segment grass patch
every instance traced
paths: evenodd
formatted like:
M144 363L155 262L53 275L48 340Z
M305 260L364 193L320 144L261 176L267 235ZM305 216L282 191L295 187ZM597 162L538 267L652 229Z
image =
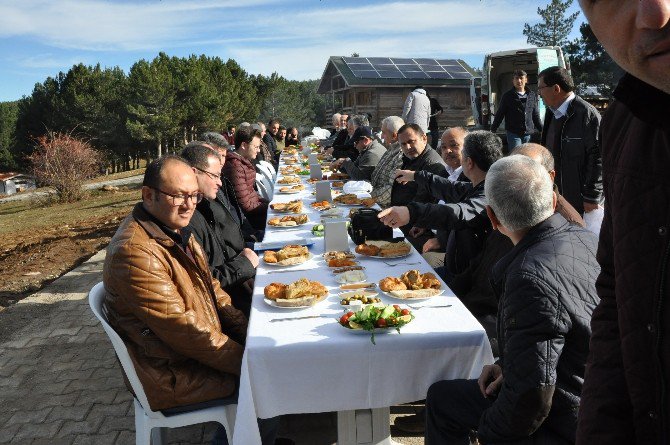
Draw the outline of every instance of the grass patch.
M109 214L111 218L121 213L128 213L131 207L141 199L140 190L140 184L132 187L125 187L116 192L107 192L99 190L91 191L87 199L73 203L61 203L51 205L45 202L46 198L38 198L21 201L14 201L0 204L0 235L22 232L51 227L76 226L78 222L94 218L99 218Z

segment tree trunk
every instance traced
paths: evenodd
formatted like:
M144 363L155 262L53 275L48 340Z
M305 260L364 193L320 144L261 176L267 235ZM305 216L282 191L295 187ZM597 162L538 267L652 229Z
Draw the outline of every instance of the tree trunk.
M157 145L157 158L160 158L162 155L162 142L159 138Z

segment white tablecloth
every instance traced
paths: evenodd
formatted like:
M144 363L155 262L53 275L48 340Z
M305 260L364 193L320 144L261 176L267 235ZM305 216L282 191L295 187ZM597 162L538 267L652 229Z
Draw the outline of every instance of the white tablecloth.
M337 284L321 256L323 252L323 238L318 238L310 250L316 257L288 273L275 273L279 269L261 264L258 270L240 382L238 407L234 433L234 445L249 445L260 444L256 418L268 418L283 414L310 413L384 407L424 399L429 385L440 380L478 377L482 366L493 361L489 344L483 328L446 286L443 295L413 305L453 305L445 308L425 308L412 311L416 319L397 332L375 336L376 346L371 343L369 333L362 334L342 328L335 319L343 312L336 295L332 294L324 301L308 309L290 310L271 307L263 301L263 287L272 282L289 283L303 277L321 282L335 292ZM391 263L410 263L392 267L377 259L360 259L369 281L376 282L386 276L398 276L411 268L425 272L433 271L417 251L413 250L411 256L386 262ZM310 228L319 222L319 214L308 206L315 199L311 194L313 187L307 185L307 191L294 195L275 194L275 203L302 198L311 221L300 230L268 228L264 241L289 241L300 238L312 239ZM324 314L330 317L274 322L270 319ZM382 296L383 303L405 305L401 301ZM269 218L275 214L269 209Z

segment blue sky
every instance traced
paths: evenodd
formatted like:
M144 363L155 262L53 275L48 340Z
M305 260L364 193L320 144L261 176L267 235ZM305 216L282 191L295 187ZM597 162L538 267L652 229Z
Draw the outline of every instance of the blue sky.
M235 59L248 72L254 74L270 74L275 71L287 78L299 80L321 78L328 56L358 54L367 56L462 58L473 67L480 67L485 53L528 46L522 33L523 24L538 22L537 7L550 1L504 0L417 1L287 0L113 0L0 0L0 101L15 100L31 93L35 84L80 62L88 65L119 66L127 72L134 62L142 58L150 60L162 50L172 57L199 54ZM578 24L585 20L579 15L572 36L578 36ZM575 0L571 11L579 10Z

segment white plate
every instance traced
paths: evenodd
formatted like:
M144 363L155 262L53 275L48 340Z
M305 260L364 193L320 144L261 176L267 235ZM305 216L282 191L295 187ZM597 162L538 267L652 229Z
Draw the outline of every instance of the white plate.
M314 257L312 253L310 252L309 252L307 257L304 262L296 264L286 265L281 264L277 263L269 263L264 260L263 259L263 264L264 264L271 267L283 267L288 268L296 266L302 265L313 258ZM263 258L262 254L260 257Z
M440 292L437 294L429 297L417 298L401 298L394 296L389 292L382 292L384 295L392 299L393 299L406 302L415 301L421 301L430 299L438 296L443 294L444 293L444 289L440 289Z
M281 306L277 305L275 301L265 298L264 297L264 302L268 305L272 307L280 309L293 310L298 310L302 309L311 308L317 305L328 298L328 295L326 295L321 299L317 300L317 301L314 305L300 306L291 307Z
M385 256L373 255L375 256L370 255L358 254L361 256L366 258L387 259L392 259L403 258L411 255L412 253L411 248L410 251L404 254L399 255L395 256Z
M397 331L395 327L387 328L375 328L371 331L366 330L362 329L356 329L348 328L339 323L338 320L338 325L345 330L352 333L357 334L365 334L369 336L373 333L376 335L379 334L385 334L392 333Z
M267 224L267 227L270 227L274 229L292 229L300 227L310 223L309 219L307 222L300 224L285 226L279 226Z
M301 190L283 191L279 191L278 189L277 194L296 194L301 192L305 190Z
M363 282L367 281L367 277L363 271L353 271L356 272L360 272L361 274L361 278L360 280L350 281L345 281L342 276L344 274L348 272L344 272L341 274L335 275L335 280L340 284L351 284L356 283Z
M367 290L351 291L347 290L349 291L344 291L338 294L338 298L343 299L348 297L352 297L356 295L364 294L367 297L377 297L379 294L379 292L372 290L374 291Z

